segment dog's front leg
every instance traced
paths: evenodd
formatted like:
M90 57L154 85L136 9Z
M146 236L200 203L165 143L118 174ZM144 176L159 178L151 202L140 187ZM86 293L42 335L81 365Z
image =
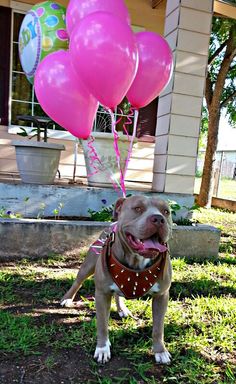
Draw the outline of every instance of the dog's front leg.
M158 364L169 364L171 360L171 355L165 347L164 342L164 319L168 304L169 295L169 291L163 293L165 294L154 296L152 302L153 324L153 350L155 355L155 359Z
M111 299L112 295L107 293L106 294L96 289L95 297L96 303L97 330L97 344L95 352L94 357L99 363L105 363L109 361L111 357L110 347L110 343L108 335L108 324L109 320L111 303Z

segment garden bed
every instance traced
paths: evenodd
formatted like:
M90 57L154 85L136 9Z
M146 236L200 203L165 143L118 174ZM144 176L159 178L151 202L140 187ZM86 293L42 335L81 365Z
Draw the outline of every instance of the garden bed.
M0 258L5 260L14 259L18 259L24 257L46 257L51 254L78 253L81 247L87 246L93 242L98 236L101 231L111 223L104 222L82 221L56 220L18 219L0 219L1 246L0 253ZM169 244L172 257L185 257L208 258L217 257L219 249L220 235L220 231L213 226L197 224L193 226L173 226L173 234Z

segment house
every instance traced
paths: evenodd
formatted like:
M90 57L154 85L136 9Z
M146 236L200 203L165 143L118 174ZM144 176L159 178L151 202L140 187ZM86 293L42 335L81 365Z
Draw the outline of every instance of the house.
M139 128L146 125L148 136L141 137L133 152L126 179L137 185L137 189L143 187L149 190L164 193L174 193L193 196L196 163L198 148L199 129L208 55L208 50L212 16L216 14L236 18L236 8L233 1L200 0L125 0L130 13L133 28L137 30L150 30L165 36L173 52L174 60L174 73L169 84L159 97L159 101L154 103L141 113ZM24 15L37 1L31 0L20 1L0 0L0 28L1 32L0 49L0 180L18 180L14 149L10 144L18 129L19 123L16 118L17 114L28 113L40 114L40 108L32 92L32 87L23 74L18 58L18 31ZM66 131L52 130L52 141L65 143L66 149L61 158L60 169L62 179L67 180L72 178L74 158L74 140ZM76 177L85 177L85 171L82 151L80 148L77 163ZM66 6L68 1L64 0L59 2ZM153 128L148 132L149 127L154 125L155 133Z

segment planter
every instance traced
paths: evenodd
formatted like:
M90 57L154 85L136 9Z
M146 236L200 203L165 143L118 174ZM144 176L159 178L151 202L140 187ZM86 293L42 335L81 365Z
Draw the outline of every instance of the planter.
M93 136L95 139L92 144L96 151L98 156L101 161L101 165L98 161L93 161L91 165L91 159L89 153L90 149L88 145L89 140L83 140L82 143L87 173L88 185L90 186L107 187L111 188L113 186L112 181L112 177L120 182L120 172L117 163L116 156L113 143L114 143L114 137L112 133L97 132L93 132ZM121 134L118 141L121 159L121 169L124 170L125 165L128 153L129 145L129 141L126 135Z
M0 260L29 257L46 257L51 254L69 254L67 253L79 254L81 247L88 246L95 240L103 229L111 223L101 222L78 221L58 220L46 220L24 219L16 220L0 219L1 246L0 249ZM191 226L193 227L179 226L173 226L173 235L169 242L171 257L181 257L201 259L213 258L218 256L220 236L220 231L213 226L203 225Z
M16 159L18 168L22 182L26 183L41 184L52 184L54 181L57 172L60 159L61 151L65 149L64 145L58 144L49 143L41 142L33 142L24 140L26 141L13 141L11 145L15 146L16 154Z

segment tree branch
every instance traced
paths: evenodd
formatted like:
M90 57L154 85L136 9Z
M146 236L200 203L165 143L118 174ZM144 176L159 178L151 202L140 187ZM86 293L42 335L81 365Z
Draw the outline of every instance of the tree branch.
M236 68L236 64L233 65L233 66L229 68L228 74L233 70Z
M223 44L213 53L211 57L209 57L208 61L208 65L211 65L212 63L215 59L226 46L228 42L228 40L225 40Z
M222 102L220 105L220 108L222 108L226 106L235 96L236 98L236 90L224 100Z
M206 84L205 89L205 96L208 109L209 110L211 104L213 93L213 85L210 78L209 73L207 75L205 86Z
M154 9L164 0L152 0L152 8Z
M229 34L229 39L227 40L227 44L226 49L223 60L221 64L219 72L215 84L214 93L212 99L213 108L215 109L220 108L221 102L220 104L220 99L225 82L226 77L233 60L236 54L236 41L234 37L235 27L235 26L232 27Z

